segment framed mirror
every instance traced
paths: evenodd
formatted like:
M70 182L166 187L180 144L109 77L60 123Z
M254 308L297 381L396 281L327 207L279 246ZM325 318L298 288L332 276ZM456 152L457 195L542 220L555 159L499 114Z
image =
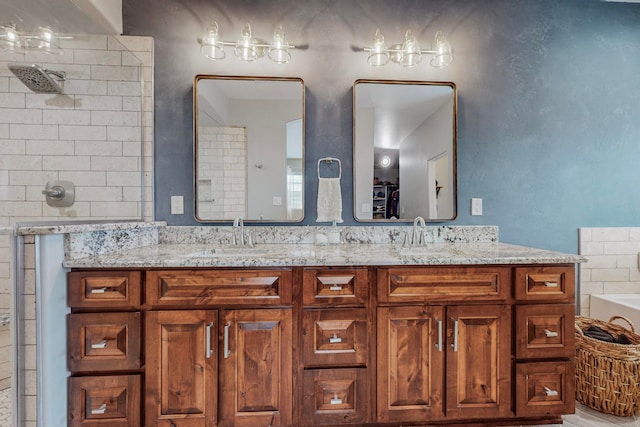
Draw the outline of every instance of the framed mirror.
M195 217L200 222L229 221L241 217L246 221L285 222L300 222L304 217L304 176L305 92L303 79L297 78L236 77L209 75L197 75L194 80L193 98L194 106L194 183Z
M413 221L418 215L431 222L442 222L455 219L457 212L457 96L455 83L447 82L357 80L353 87L354 159L354 216L357 221Z

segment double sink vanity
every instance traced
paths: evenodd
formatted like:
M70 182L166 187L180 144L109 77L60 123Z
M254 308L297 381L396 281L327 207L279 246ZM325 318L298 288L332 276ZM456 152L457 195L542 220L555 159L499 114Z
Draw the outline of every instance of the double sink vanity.
M343 244L319 246L312 243L317 227L255 227L255 248L230 246L231 227L156 227L152 239L139 246L140 239L120 230L66 234L67 304L68 423L72 426L153 426L172 427L219 426L387 426L441 424L450 425L516 425L561 422L561 415L574 412L574 309L575 264L582 260L578 256L499 243L496 227L428 227L425 246L402 247L405 227L341 227ZM98 252L112 241L123 247L128 249Z

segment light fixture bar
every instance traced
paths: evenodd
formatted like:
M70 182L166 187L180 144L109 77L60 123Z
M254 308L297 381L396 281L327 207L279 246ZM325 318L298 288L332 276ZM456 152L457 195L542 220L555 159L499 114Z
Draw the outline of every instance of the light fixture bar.
M271 60L277 63L288 63L291 58L290 49L297 48L287 42L285 36L282 26L278 25L275 29L272 42L268 43L266 40L254 37L251 28L250 24L247 23L242 29L240 37L236 42L231 42L222 40L222 36L217 22L213 21L206 34L201 40L201 51L203 55L213 60L221 60L226 58L225 47L234 47L234 54L240 59L244 61L251 62L266 55Z
M437 32L435 36L434 45L434 49L421 49L418 42L410 29L406 31L404 43L396 44L386 47L384 37L379 29L377 29L374 38L372 47L363 48L364 51L369 53L367 60L370 65L376 67L385 65L390 61L401 65L407 68L416 66L421 60L423 55L431 55L430 66L437 68L445 67L453 61L453 53L449 43L441 32Z
M43 52L49 54L63 54L64 52L57 42L61 39L69 39L73 37L62 37L56 34L48 27L41 27L37 33L31 32L19 32L14 25L5 25L0 27L0 48L7 51L17 53L24 53L32 51Z

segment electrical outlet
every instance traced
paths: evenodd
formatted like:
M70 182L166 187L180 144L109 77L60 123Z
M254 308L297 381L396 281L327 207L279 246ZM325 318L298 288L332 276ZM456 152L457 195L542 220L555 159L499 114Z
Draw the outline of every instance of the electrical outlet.
M471 201L471 215L474 216L481 216L483 213L483 206L482 202L483 202L481 198L472 198Z
M171 196L171 214L174 215L179 215L184 214L184 205L183 196Z

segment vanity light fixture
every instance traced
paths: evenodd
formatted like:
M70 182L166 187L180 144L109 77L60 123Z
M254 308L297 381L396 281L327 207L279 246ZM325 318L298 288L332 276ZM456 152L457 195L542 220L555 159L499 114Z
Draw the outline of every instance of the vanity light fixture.
M15 53L38 52L43 52L49 54L64 54L63 49L59 46L58 41L64 38L72 38L70 37L62 37L54 33L50 27L40 27L38 31L30 33L18 31L14 25L5 25L0 27L0 46L3 50Z
M226 57L225 46L233 46L235 55L239 58L244 61L250 62L266 55L273 61L277 63L289 63L291 56L289 50L296 48L286 41L284 32L282 26L278 25L274 31L273 40L270 44L263 39L254 38L250 24L247 23L242 29L240 37L236 42L231 42L223 41L217 21L213 21L206 34L201 40L201 51L203 55L213 60L221 60Z
M450 45L444 36L441 32L436 32L434 43L434 48L430 50L422 50L417 40L410 29L405 32L405 41L401 44L396 44L386 47L384 37L380 29L377 29L374 37L374 41L372 47L364 48L364 51L369 53L367 60L370 65L376 67L386 65L390 60L405 67L415 67L421 60L423 55L431 55L430 66L437 68L441 68L450 64L453 60L453 53Z

